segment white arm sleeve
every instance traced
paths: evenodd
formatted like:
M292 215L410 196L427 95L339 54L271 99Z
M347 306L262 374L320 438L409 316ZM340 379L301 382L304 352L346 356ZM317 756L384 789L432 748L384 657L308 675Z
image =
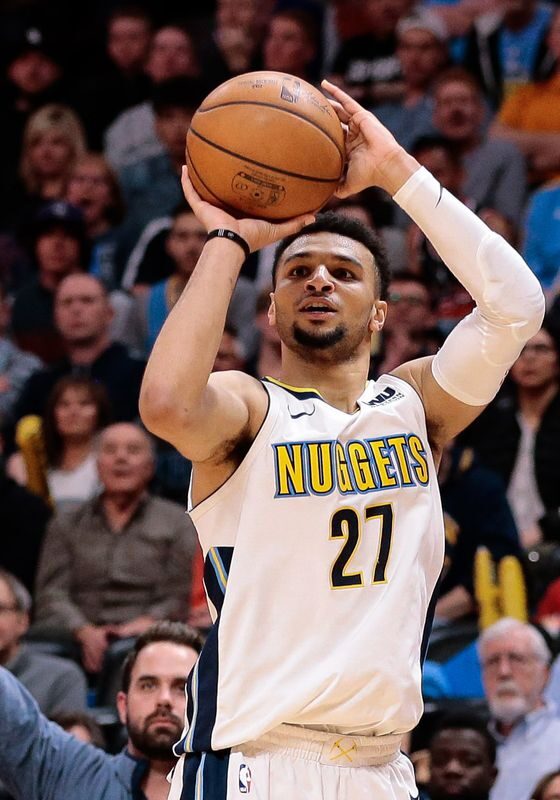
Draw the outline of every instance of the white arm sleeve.
M423 231L450 270L471 295L478 307L455 327L432 362L432 372L439 385L449 394L469 405L485 405L493 398L524 345L539 329L544 315L545 301L539 282L519 254L500 236L492 231L472 212L439 184L426 169L421 168L400 188L393 198Z

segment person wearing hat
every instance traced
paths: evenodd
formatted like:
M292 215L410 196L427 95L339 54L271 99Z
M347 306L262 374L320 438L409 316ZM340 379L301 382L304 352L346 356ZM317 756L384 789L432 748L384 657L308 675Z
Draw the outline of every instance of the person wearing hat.
M447 30L440 17L428 10L418 9L415 13L400 20L396 28L397 44L397 55L400 65L404 87L404 93L401 99L384 103L376 107L375 114L405 148L410 149L418 138L434 133L434 126L432 121L433 103L431 91L434 80L449 61L448 39Z
M38 272L16 292L12 312L12 329L16 343L23 349L39 356L44 362L51 363L63 356L62 342L53 322L53 302L56 289L66 276L83 270L87 260L87 240L84 220L80 209L64 201L55 201L42 206L32 223L30 247Z
M0 117L3 121L0 136L0 166L2 170L4 185L8 187L16 183L19 158L24 127L29 117L33 112L47 103L58 102L66 102L69 98L64 76L64 69L60 50L50 34L44 29L34 26L23 28L17 37L6 45L3 74L0 78ZM9 202L10 192L5 192L0 213L3 217L4 204Z

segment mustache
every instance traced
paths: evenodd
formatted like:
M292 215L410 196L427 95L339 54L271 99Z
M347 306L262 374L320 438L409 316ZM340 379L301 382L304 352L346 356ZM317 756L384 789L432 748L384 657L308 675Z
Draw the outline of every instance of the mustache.
M168 720L179 726L182 726L182 720L178 716L174 714L170 711L165 709L160 709L151 713L146 719L145 723L145 727L155 720Z

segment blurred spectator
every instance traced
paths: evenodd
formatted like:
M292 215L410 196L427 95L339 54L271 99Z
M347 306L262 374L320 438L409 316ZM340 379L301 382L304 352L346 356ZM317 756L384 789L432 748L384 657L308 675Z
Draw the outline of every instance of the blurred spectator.
M543 540L559 542L560 538L560 474L556 455L560 440L560 374L559 370L560 332L556 323L547 316L541 329L525 346L510 372L510 381L482 414L461 436L461 441L474 447L484 464L497 471L506 483L508 496L523 547L531 547Z
M465 65L481 85L486 96L490 98L494 107L498 107L508 95L518 87L544 75L552 62L546 48L546 35L552 15L550 5L540 0L502 0L498 3L486 3L487 8L482 8L476 16L468 39L465 57Z
M52 202L42 207L34 219L31 231L31 246L37 266L37 274L21 287L14 296L11 325L16 342L22 349L34 353L48 363L52 363L63 356L64 348L53 318L54 295L61 282L72 273L82 272L87 261L88 251L84 220L81 210L61 200Z
M212 372L235 370L244 371L246 367L246 361L244 352L236 331L233 327L226 324L215 359Z
M67 201L80 208L84 216L87 236L91 246L91 255L87 266L88 272L100 278L109 291L116 289L120 282L124 260L121 243L122 234L120 225L125 215L125 208L120 186L116 174L102 155L95 153L87 153L78 159L70 174L66 194Z
M560 177L560 8L554 14L547 37L548 45L554 67L548 79L530 83L514 91L500 108L498 116L489 134L514 143L526 156L532 184L539 184L548 179Z
M319 32L315 20L311 14L302 9L296 8L279 9L272 14L262 48L262 69L289 73L315 84L318 78L316 71L319 52Z
M560 227L558 223L560 219L560 180L540 189L532 194L528 207L524 223L523 244L523 256L539 280L544 290L550 297L554 297L560 289Z
M129 422L110 425L101 433L98 454L98 468L102 489L100 497L56 515L49 526L38 569L36 599L36 629L48 637L73 639L79 643L84 666L89 673L99 673L105 653L112 640L139 636L157 619L186 619L195 541L194 527L179 505L149 494L148 487L154 472L154 454L151 441L141 428Z
M477 463L472 450L455 446L451 442L443 452L438 474L445 524L446 549L444 566L440 580L439 594L435 614L437 620L449 622L476 613L474 594L474 562L478 547L486 547L490 552L495 563L507 555L520 556L520 547L516 528L506 496L505 486L499 475Z
M0 435L0 568L10 572L24 584L28 591L33 592L38 561L47 522L51 514L49 507L42 499L24 488L8 477L5 473L3 451L3 441Z
M214 27L210 35L199 42L199 50L202 67L202 72L211 88L235 75L257 68L257 53L262 41L273 3L272 0L217 0Z
M400 364L417 357L428 354L431 349L430 339L435 322L431 296L425 281L418 276L408 272L403 272L393 276L389 285L388 298L389 308L382 334L382 344L375 370L376 375L386 374Z
M68 375L57 382L48 396L42 423L42 436L44 445L46 481L50 497L58 511L64 503L71 501L84 501L96 495L100 488L96 462L96 449L97 435L110 422L110 402L106 391L102 385L84 376ZM25 457L20 451L10 457L8 464L8 474L23 485L27 485L28 473Z
M485 691L492 718L491 727L498 743L497 757L498 775L491 792L491 800L526 800L538 780L550 771L560 766L560 752L550 743L560 741L560 718L555 707L542 696L548 677L549 651L543 636L531 625L509 618L503 618L483 632L479 639L479 650Z
M115 170L119 171L131 164L163 154L165 147L156 130L154 110L151 101L147 100L120 114L106 131L104 139L105 155ZM152 38L146 69L153 88L164 81L177 77L199 78L200 72L191 36L182 24L166 24L157 30Z
M143 351L149 353L167 316L176 303L189 280L199 258L206 239L206 230L187 206L181 204L175 211L172 217L171 227L163 233L165 251L169 259L173 271L169 276L149 286L137 284L136 291L138 295L138 317L140 325L140 335ZM256 293L253 283L241 275L237 282L228 311L228 321L238 331L246 356L253 356L256 350L255 310L256 302ZM158 258L157 262L160 269L162 259Z
M428 793L421 793L422 800L489 800L490 791L496 777L496 745L483 720L470 712L458 713L445 715L439 722L429 742L429 780L427 786Z
M455 66L441 74L434 87L434 123L437 130L444 136L452 141L461 155L464 172L463 193L474 201L477 208L491 208L501 213L511 223L518 226L523 209L526 192L526 176L524 159L521 153L513 143L495 138L489 139L484 135L483 126L485 108L481 92L474 78L467 72Z
M70 172L75 162L86 150L86 142L82 124L75 112L67 106L56 104L50 104L39 109L30 116L24 129L19 170L19 182L10 189L8 224L11 230L21 233L27 220L35 214L41 206L47 202L64 198Z
M86 682L84 674L74 662L61 658L39 652L21 641L28 629L31 609L31 596L25 587L12 575L0 568L0 664L17 677L35 699L44 714L49 715L70 711L78 711L86 708Z
M83 743L91 744L100 749L105 749L105 738L100 726L96 721L93 716L85 712L74 712L58 713L50 716L51 721L55 723Z
M30 353L21 350L6 336L10 323L10 308L2 285L0 282L0 430L12 419L12 413L14 405L25 383L32 373L42 366L40 359Z
M403 92L399 60L396 52L397 48L396 27L405 10L402 0L365 0L361 3L364 20L364 32L343 42L335 58L331 80L340 85L361 103L367 106L402 98Z
M172 212L184 198L180 180L182 167L185 162L185 137L193 116L204 95L200 84L188 78L177 77L159 83L154 90L152 100L157 135L163 146L163 153L144 158L123 168L119 176L127 209L123 232L130 253L145 226L153 220Z
M435 15L424 9L419 9L415 14L401 19L397 26L397 52L404 84L404 96L392 102L379 104L375 109L375 113L382 123L387 126L400 144L408 150L419 137L433 132L433 102L431 91L435 78L447 64L449 57L447 42L447 33L443 22Z
M9 673L0 668L0 777L17 800L30 800L34 798L109 798L113 800L162 800L168 793L167 775L176 763L172 748L181 735L185 710L185 680L195 663L201 648L201 639L195 631L179 623L162 622L154 625L139 638L124 665L122 687L116 700L120 721L127 727L128 743L124 750L113 756L80 741L43 716L28 693Z
M276 327L270 324L268 314L271 302L270 297L272 287L268 290L263 290L257 298L256 311L256 326L259 332L259 345L257 357L251 371L258 379L265 376L280 379L281 369L281 344Z
M436 319L440 328L447 333L461 319L473 309L474 304L470 295L454 277L418 226L411 222L407 229L407 246L410 271L420 276L427 284L433 299ZM439 135L423 136L412 145L411 152L421 165L427 168L445 188L474 210L474 202L463 194L464 171L460 154L451 140Z
M17 171L24 128L29 115L48 103L65 102L68 98L63 79L62 50L59 42L55 41L53 33L35 26L31 26L21 29L16 39L3 55L4 74L0 81L0 117L2 121L2 128L0 132L0 163L5 187L12 186L16 181ZM10 208L9 204L14 199L8 195L0 199L0 222Z
M18 419L28 414L43 414L46 398L59 378L70 374L84 375L103 384L109 394L113 419L117 421L135 419L138 415L138 396L144 368L144 361L131 357L125 347L112 341L110 332L113 315L107 292L100 280L90 275L80 274L70 276L63 280L56 293L54 313L56 325L63 341L65 356L61 361L35 373L29 378L16 405L14 416Z
M536 786L531 795L531 800L560 800L560 771L556 771L545 776Z
M103 134L111 122L122 112L145 101L150 92L150 80L146 72L146 67L152 35L152 19L140 5L120 5L112 10L106 22L103 60L94 62L80 87L76 102L87 131L90 145L95 151L102 148Z

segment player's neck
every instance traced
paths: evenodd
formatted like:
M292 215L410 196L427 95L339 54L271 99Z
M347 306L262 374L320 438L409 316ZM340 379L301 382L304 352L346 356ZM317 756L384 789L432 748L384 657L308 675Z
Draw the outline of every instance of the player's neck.
M282 367L279 380L287 385L305 388L312 388L319 392L325 401L331 405L347 413L351 413L357 409L357 400L362 394L366 385L369 361L359 358L339 364L328 365L323 362L316 364L302 361L290 353L284 353Z

